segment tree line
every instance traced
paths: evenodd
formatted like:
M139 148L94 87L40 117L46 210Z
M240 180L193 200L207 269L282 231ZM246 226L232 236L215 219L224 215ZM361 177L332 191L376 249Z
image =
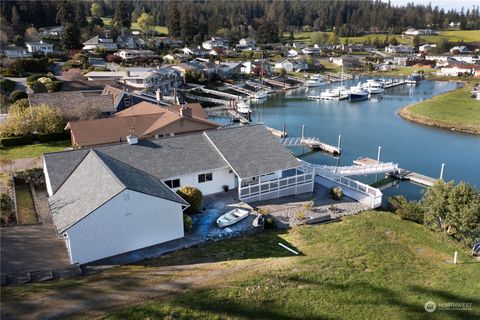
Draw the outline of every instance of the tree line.
M452 10L446 11L437 6L408 4L404 6L397 6L379 1L315 1L311 0L301 1L282 0L219 1L207 0L185 1L113 1L109 0L89 1L74 0L76 1L4 1L0 3L2 26L6 25L19 34L30 26L43 27L61 24L69 27L69 34L79 34L78 30L88 26L87 17L89 16L100 24L99 17L113 17L115 33L122 28L127 28L143 14L148 14L156 25L166 25L171 35L180 38L190 43L198 43L213 35L223 36L234 41L243 37L257 37L258 42L275 42L283 32L314 31L334 31L336 35L344 37L376 32L399 33L410 27L440 29L448 27L450 22L458 22L460 29L480 29L480 5L458 11Z

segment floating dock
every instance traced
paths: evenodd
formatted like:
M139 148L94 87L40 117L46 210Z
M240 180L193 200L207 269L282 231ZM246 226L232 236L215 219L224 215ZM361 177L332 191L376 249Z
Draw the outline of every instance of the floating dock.
M390 176L400 180L410 181L417 184L428 187L433 185L437 180L436 178L429 177L425 175L408 170L399 168L391 173L386 174ZM378 164L382 162L377 162L377 160L365 157L366 158L360 158L353 161L354 164L361 165L369 165Z
M311 149L315 150L319 150L335 155L340 155L342 150L338 147L322 142L316 137L305 137L303 138L297 137L295 138L287 138L283 139L283 144L288 147L289 146L305 146Z
M285 138L287 137L287 133L283 131L273 128L266 126L267 130L272 134L280 138Z
M405 80L401 80L399 81L394 81L390 83L386 83L384 84L384 88L389 88L397 86L403 85L407 83Z

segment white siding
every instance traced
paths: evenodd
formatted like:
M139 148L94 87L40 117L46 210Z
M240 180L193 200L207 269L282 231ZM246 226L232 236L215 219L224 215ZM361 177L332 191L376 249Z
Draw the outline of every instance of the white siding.
M230 189L235 189L235 175L230 168L223 168L210 171L200 172L183 176L165 179L164 181L169 180L180 179L180 187L188 185L188 186L192 186L197 188L201 191L203 195L207 195L217 193L223 191L223 185L228 185ZM204 173L212 173L213 179L214 180L201 183L198 182L198 175ZM172 190L178 190L178 187Z
M137 249L180 238L184 236L183 225L183 213L181 204L130 190L124 190L102 206L98 208L89 215L67 230L70 252L72 263L85 263Z

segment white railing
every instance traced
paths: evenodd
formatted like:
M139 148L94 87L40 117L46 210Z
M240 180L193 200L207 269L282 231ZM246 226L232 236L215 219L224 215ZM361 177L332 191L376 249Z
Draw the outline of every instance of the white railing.
M313 137L303 137L305 138L297 137L292 137L290 138L283 138L282 141L283 145L288 147L291 146L303 146L301 145L308 146L317 147L324 150L340 154L340 150L341 151L338 147L321 142L319 138Z
M332 166L318 166L324 169L344 176L348 176L363 175L383 173L389 173L394 172L399 170L398 164L395 164L391 162L387 162L389 163L384 163L364 165L344 166L338 166L340 167Z
M375 188L363 183L349 178L338 173L332 171L326 168L327 166L316 165L300 160L299 160L302 164L305 172L312 172L317 175L321 177L331 181L337 184L348 188L370 197L371 201L371 207L374 208L379 207L381 204L383 193L379 189Z
M307 172L300 174L296 175L267 181L249 185L239 187L239 196L240 200L251 197L259 195L260 199L262 194L270 193L275 191L279 192L283 189L300 186L306 184L313 183L314 176L314 172Z

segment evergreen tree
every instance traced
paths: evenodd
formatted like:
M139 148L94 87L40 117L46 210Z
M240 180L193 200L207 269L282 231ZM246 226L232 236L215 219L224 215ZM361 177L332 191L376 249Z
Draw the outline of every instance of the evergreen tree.
M120 0L115 2L115 10L113 20L113 25L114 25L119 28L124 28L129 29L131 26L131 20L128 5L124 0Z
M56 19L57 23L59 23L64 26L75 21L75 15L74 8L72 8L71 2L61 1L59 1L57 7L57 12Z
M83 2L77 1L75 7L75 23L78 27L83 28L88 25L88 21L87 21L85 9L84 4Z
M23 33L23 28L22 21L17 11L17 10L16 6L13 6L11 12L11 26L14 32L18 34Z
M279 31L276 22L272 20L264 20L259 23L257 30L256 39L258 43L275 43L280 41L279 35Z
M62 39L63 46L65 50L78 49L80 49L82 46L80 42L80 31L76 25L71 23L68 23L64 28Z
M173 37L179 37L181 33L180 20L180 14L178 10L177 5L174 1L169 1L167 4L166 27L167 26L169 31L169 35Z
M182 7L180 15L180 37L184 43L192 43L193 39L197 33L197 26L194 20L192 10L191 3L185 2Z

